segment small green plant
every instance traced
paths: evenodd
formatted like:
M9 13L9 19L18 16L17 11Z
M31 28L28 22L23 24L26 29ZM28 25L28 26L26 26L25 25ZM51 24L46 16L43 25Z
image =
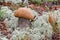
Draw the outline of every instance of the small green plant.
M4 20L3 19L2 15L4 12L0 10L0 20Z
M30 0L31 2L37 4L41 4L42 2L42 0Z
M51 2L55 0L46 0L47 2Z

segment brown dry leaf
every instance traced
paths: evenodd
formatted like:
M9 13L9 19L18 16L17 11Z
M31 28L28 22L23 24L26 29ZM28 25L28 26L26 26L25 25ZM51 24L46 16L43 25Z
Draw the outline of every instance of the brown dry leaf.
M2 21L0 21L0 27L1 31L5 34L7 34L7 30L8 31L6 26L4 22Z
M0 5L7 6L7 3L5 2L0 2Z
M0 5L7 6L11 8L9 9L15 10L19 8L20 6L17 4L15 4L10 1L9 2L5 3L7 2L0 2Z
M8 3L7 1L7 6L11 7L10 8L10 9L15 10L19 8L20 6L17 4L15 4L9 1Z
M52 40L60 40L60 38L58 37L60 37L59 33L55 32L54 32L52 36Z
M6 29L7 30L6 26L4 22L0 21L0 29L3 29L1 30Z

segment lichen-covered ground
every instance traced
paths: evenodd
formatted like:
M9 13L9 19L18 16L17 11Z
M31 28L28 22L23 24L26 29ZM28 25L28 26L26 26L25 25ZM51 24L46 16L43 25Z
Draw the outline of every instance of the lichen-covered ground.
M32 5L29 5L29 1L27 0L24 1L24 0L23 1L25 2L22 3L22 0L17 0L19 1L15 0L5 0L5 2L2 2L2 0L0 2L0 40L60 40L60 34L59 36L60 32L60 10L59 9L57 10L49 11L49 10L47 7L45 10L45 7L43 5L39 6L31 4ZM33 14L36 16L33 21L23 18L19 18L14 16L15 11L19 8L22 8L20 7L25 8L30 8ZM53 18L53 22L52 20ZM38 2L38 4L39 4L39 3ZM48 11L47 12L47 10L48 10ZM22 13L23 13L23 12L22 11ZM51 21L50 22L50 20L51 20ZM52 23L51 24L51 22L52 22Z

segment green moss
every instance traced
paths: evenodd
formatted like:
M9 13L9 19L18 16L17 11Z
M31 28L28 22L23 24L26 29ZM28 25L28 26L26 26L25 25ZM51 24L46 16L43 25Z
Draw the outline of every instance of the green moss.
M2 15L4 12L0 10L0 20L4 20L3 19Z
M52 2L54 0L45 0L48 2Z
M41 4L42 2L42 0L32 0L30 1L36 4Z
M0 17L1 17L3 13L0 9Z
M31 0L31 2L38 4L42 4L44 1L49 2L55 1L53 0Z

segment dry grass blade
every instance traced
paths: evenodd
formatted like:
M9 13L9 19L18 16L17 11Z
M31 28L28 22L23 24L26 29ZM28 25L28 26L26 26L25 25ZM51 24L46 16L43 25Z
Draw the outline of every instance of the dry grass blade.
M52 25L53 29L53 31L54 31L52 36L52 40L60 40L59 37L60 37L59 33L58 26L55 19L54 20L54 16L53 18L49 13L49 19L48 20L51 25Z

